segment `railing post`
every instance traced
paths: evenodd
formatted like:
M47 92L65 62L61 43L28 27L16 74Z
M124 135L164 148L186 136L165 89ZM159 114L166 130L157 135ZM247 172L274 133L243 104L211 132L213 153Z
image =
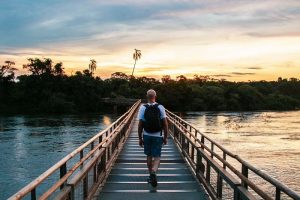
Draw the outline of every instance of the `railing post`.
M36 200L36 188L34 188L31 192L31 200Z
M187 124L185 123L183 124L186 129L187 129Z
M102 147L104 148L104 150L103 154L100 159L101 159L100 163L98 165L98 174L101 174L103 170L105 173L106 167L106 148Z
M226 154L223 150L223 158L225 162L226 160ZM223 168L226 169L226 166L224 162L223 164Z
M207 161L207 163L206 176L207 177L205 177L207 182L210 183L210 165Z
M67 172L67 167L65 162L60 168L60 180ZM62 184L60 187L60 189L64 189L63 188L65 184Z
M93 150L94 148L94 142L95 141L91 142L91 149L89 150ZM92 154L91 156L92 158L94 154Z
M204 166L202 162L202 157L200 153L200 151L197 147L197 152L196 167L196 172L197 174L200 170L203 174L204 172Z
M193 144L192 146L191 144L191 155L193 162L195 161L194 148Z
M110 160L110 145L108 146L106 146L106 159L107 161Z
M83 150L81 150L80 153L80 161L83 157ZM79 166L82 168L83 167L83 163Z
M81 150L80 153L80 161L83 157L83 150Z
M243 164L242 165L242 171L243 177L244 175L247 179L248 177L248 167ZM248 188L248 184L246 182L242 181L242 186L246 188L247 190Z
M221 176L219 172L218 171L217 180L217 197L221 199L222 199L222 193L223 181Z
M99 138L99 145L102 141L102 134Z
M276 193L275 200L280 200L281 196L281 192L279 188L277 186L276 188Z
M240 198L240 194L237 187L234 187L234 200L239 200Z
M205 140L205 139L203 135L201 137L201 142L203 145L201 145L201 148L204 149L204 148L203 144L204 146Z
M186 151L189 156L190 156L190 144L188 140L186 142Z
M88 172L85 177L83 179L83 199L85 199L88 195Z
M173 137L176 138L175 133L174 129L175 131L175 125L173 123L171 127L171 132L173 133Z
M181 151L184 152L185 150L185 141L182 133L180 133L180 136L181 140L180 138L181 142ZM184 153L182 154L185 156L186 156Z
M91 142L91 150L95 149L94 148L94 142Z
M74 200L75 198L75 186L74 185L70 185L71 187L71 191L69 197L71 198L68 200Z
M93 179L94 183L96 183L98 178L96 177L98 177L97 170L97 162L96 162L93 168Z
M177 128L174 123L173 126L173 130L174 138L176 138L179 143L179 137L178 133Z

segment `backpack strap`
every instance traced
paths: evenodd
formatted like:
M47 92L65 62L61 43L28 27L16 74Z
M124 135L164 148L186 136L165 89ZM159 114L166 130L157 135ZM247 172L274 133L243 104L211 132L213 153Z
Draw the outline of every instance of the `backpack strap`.
M161 105L158 103L157 102L154 106L159 109L159 115L161 118L162 113L161 115L161 111L158 107ZM160 134L161 137L162 135L163 129L161 129ZM162 123L162 125L163 125L163 124Z
M147 108L151 106L153 106L157 107L161 104L157 103L153 104L154 105L150 105L147 103L142 106L145 106Z

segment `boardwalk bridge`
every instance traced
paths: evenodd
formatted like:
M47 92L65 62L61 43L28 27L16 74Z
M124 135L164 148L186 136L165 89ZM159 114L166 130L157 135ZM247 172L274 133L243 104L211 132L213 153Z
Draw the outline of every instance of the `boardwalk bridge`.
M167 145L163 147L161 164L158 175L159 185L153 189L146 181L148 174L142 148L138 146L137 123L136 113L141 103L140 99L124 114L107 128L96 135L62 159L10 198L11 200L22 199L55 199L59 200L88 199L122 200L139 199L173 200L216 199L300 199L300 195L283 184L224 148L219 144L173 113L167 110L170 137Z

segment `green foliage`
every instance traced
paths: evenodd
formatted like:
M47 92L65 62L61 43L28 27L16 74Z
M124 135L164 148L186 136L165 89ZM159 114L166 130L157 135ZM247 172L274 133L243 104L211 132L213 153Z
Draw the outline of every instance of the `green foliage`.
M15 63L11 61L5 61L5 64L1 66L0 67L0 82L8 82L14 80L15 76L15 71L18 70L14 67Z
M64 71L61 63L54 64L51 59L36 59L28 59L29 63L23 66L32 74L17 77L18 81L15 81L14 73L15 69L12 62L4 64L0 73L0 113L71 113L100 112L110 108L102 102L102 98L144 98L146 91L150 88L157 90L158 96L158 102L164 104L166 108L175 111L229 110L291 110L300 108L300 81L294 78L288 79L279 78L278 81L233 82L212 79L208 76L203 76L195 75L193 79L189 79L182 75L177 77L177 80L173 80L169 75L163 76L161 82L153 78L129 76L121 72L116 72L112 74L111 78L103 80L98 77L93 77L92 71L87 69L82 72L76 72L75 75L69 76L64 75Z
M280 94L271 94L266 97L267 104L267 109L274 110L290 110L294 109L298 107L299 109L300 101L289 96L287 96Z
M245 110L251 110L262 109L263 107L263 95L254 87L247 84L243 84L245 85L242 85L237 88L237 93L239 96L239 101L242 109Z
M44 74L48 75L52 74L55 75L63 75L63 72L62 63L58 63L53 66L53 63L51 59L47 58L46 58L42 60L38 58L30 58L28 59L29 63L22 66L24 67L22 68L27 69L33 74L31 75L40 75Z

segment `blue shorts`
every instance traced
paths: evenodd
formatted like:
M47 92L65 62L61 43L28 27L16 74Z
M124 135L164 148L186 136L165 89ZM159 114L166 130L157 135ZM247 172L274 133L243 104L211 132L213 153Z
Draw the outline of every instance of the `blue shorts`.
M161 150L163 142L163 138L162 137L158 137L154 136L143 135L144 147L144 153L148 156L156 157L160 157L161 155Z

